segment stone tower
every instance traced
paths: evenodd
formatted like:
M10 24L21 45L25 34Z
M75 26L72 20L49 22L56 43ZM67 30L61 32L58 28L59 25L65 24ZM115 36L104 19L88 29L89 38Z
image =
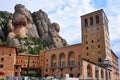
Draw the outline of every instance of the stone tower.
M83 48L82 50L83 58L85 58L96 63L101 62L103 62L105 58L109 59L111 62L111 55L110 40L109 35L108 24L108 20L103 10L103 9L97 11L81 16L81 22L82 38L82 48Z

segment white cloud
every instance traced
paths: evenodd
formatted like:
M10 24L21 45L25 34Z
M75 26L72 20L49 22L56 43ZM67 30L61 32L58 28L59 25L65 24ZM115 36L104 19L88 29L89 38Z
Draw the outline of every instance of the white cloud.
M48 15L52 22L56 22L60 24L61 28L61 30L60 35L61 35L70 43L68 44L73 44L81 42L81 25L80 16L82 15L93 11L97 9L94 7L93 6L97 5L93 3L91 5L91 0L26 0L8 0L0 0L0 10L6 10L12 12L14 12L14 8L15 4L16 4L20 3L24 5L32 12L36 11L40 9L41 9L49 14ZM109 20L109 23L111 43L116 40L120 40L119 34L120 35L120 18L119 14L120 14L119 8L120 10L120 2L119 0L115 1L111 0L107 0L107 4L106 7L104 7L106 13ZM118 49L120 47L117 44L113 46L117 46ZM73 35L74 33L74 37Z
M119 47L120 43L120 13L119 8L120 10L120 4L119 6L120 2L119 0L107 0L107 6L105 10L106 10L109 21L109 27L110 33L111 47L115 52L117 55L120 55L119 51L120 53L120 45Z

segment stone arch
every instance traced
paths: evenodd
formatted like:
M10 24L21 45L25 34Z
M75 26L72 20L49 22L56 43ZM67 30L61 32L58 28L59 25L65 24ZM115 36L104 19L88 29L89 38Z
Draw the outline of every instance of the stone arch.
M65 66L65 54L64 53L60 53L59 58L59 65L61 66Z
M88 64L87 67L87 76L88 78L92 78L92 68L90 64Z
M68 53L68 64L69 66L73 66L75 63L75 53L72 51Z
M51 57L51 66L54 67L56 66L56 61L57 57L56 54L53 54Z

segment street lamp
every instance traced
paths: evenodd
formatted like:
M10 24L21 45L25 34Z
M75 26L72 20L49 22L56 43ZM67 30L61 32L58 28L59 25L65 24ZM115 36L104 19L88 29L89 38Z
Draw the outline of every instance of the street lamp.
M106 76L106 80L109 80L108 75L108 71L107 73L108 68L111 68L112 66L110 60L106 59L104 61L105 72Z
M95 70L96 68L96 80L99 80L99 66L97 64Z

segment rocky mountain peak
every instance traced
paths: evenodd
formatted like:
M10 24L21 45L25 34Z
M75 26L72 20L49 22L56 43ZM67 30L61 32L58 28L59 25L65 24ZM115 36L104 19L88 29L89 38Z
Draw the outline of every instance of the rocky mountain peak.
M6 16L8 16L8 14L7 14L3 12L1 13L0 11L0 15L4 13L4 17L1 15L0 18L1 19L0 24L1 24L0 27L3 27L1 28L0 29L0 37L3 42L3 37L8 37L7 38L6 41L7 41L9 46L16 47L19 49L21 48L26 50L23 51L26 53L27 53L27 49L30 47L32 48L36 48L36 45L37 47L39 43L37 44L34 42L30 41L26 41L26 37L27 39L27 40L31 38L40 39L44 41L45 40L46 40L52 44L55 48L66 46L67 44L66 40L64 39L59 35L60 27L58 23L51 23L50 19L48 17L47 13L46 13L40 9L40 10L33 13L29 13L31 12L27 9L26 9L24 5L20 4L16 4L14 8L15 10L14 14L9 15L10 17L11 15L11 18ZM24 45L30 43L32 42L32 45L28 46ZM6 25L3 24L5 19L7 19ZM5 36L5 31L7 35Z

